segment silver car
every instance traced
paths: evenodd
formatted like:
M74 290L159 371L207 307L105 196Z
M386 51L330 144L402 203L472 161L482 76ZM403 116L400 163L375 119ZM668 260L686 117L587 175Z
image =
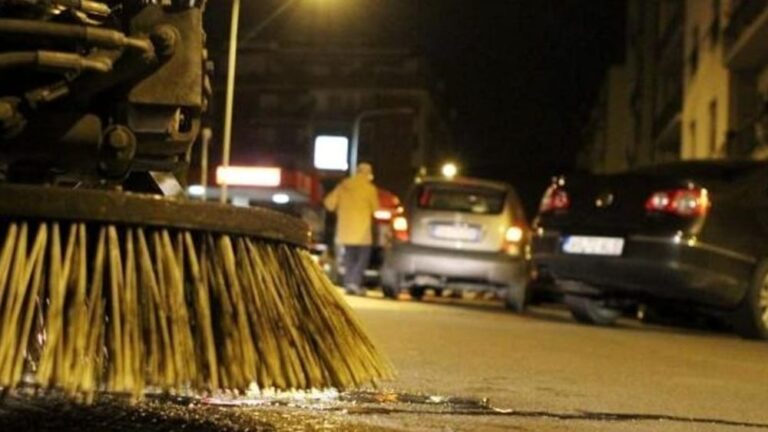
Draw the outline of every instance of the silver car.
M393 243L386 252L381 273L383 290L386 297L397 298L400 292L407 290L413 299L421 299L426 289L431 288L438 292L449 288L452 292L471 291L492 291L503 296L508 309L520 311L525 307L527 271L526 253L529 237L529 228L519 199L513 188L505 183L467 178L425 178L413 186L405 201L405 213L393 220Z

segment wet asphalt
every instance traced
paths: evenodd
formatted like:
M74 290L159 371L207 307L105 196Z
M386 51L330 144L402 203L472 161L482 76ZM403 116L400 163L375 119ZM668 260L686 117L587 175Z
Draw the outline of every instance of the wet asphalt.
M534 307L524 315L509 314L494 300L433 298L428 296L424 302L384 300L376 291L365 298L345 297L400 372L395 380L353 393L321 392L308 395L254 395L208 399L155 395L134 406L119 398L104 397L88 407L55 395L43 395L30 390L6 394L0 403L0 431L26 430L45 431L168 431L189 430L212 431L336 431L487 431L735 431L768 430L768 344L742 340L724 331L677 326L644 325L628 318L612 328L599 328L575 324L561 306Z

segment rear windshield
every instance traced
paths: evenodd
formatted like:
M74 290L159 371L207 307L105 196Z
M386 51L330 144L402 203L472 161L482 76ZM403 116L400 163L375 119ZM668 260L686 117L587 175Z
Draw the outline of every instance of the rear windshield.
M503 211L506 192L489 188L434 185L424 185L417 190L417 203L419 208L432 210L453 211L480 214L498 214Z

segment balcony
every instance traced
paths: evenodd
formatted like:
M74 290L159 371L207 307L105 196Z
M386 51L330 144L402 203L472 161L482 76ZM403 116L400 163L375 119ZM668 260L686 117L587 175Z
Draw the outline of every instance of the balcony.
M734 0L732 6L725 29L726 45L724 61L726 66L734 70L751 70L756 69L768 63L768 51L765 47L765 42L768 38L768 0Z

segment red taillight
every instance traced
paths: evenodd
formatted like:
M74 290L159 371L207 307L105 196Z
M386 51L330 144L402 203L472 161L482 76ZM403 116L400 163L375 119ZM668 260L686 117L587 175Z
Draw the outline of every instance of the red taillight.
M540 203L540 213L545 213L560 210L564 210L570 208L570 200L568 194L564 189L553 183L546 191Z
M374 218L378 221L384 222L388 222L392 219L393 213L391 210L385 209L379 209L374 212Z
M705 216L711 204L709 198L707 190L702 188L683 188L653 192L647 200L645 204L645 209L650 212L667 213L685 217Z
M407 219L403 216L396 216L392 221L392 226L394 233L395 238L400 241L406 242L409 241L409 228Z

